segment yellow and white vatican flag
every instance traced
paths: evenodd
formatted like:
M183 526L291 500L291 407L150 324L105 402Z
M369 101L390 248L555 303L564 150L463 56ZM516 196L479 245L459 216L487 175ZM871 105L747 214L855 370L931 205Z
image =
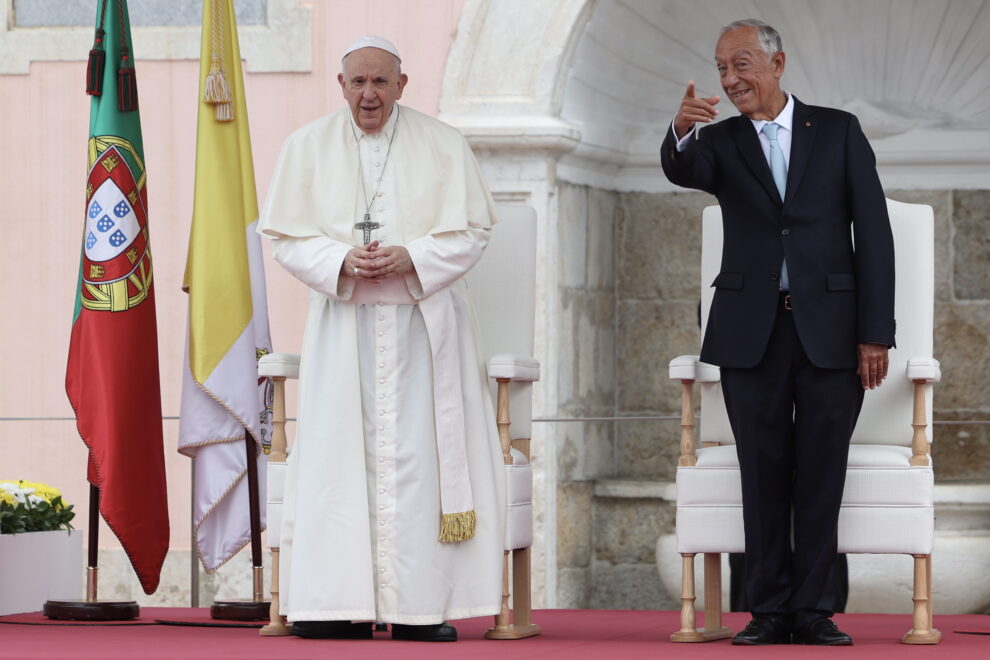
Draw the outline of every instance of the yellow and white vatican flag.
M260 236L255 231L258 209L236 25L232 0L208 0L204 1L194 205L183 289L189 294L186 349L181 406L179 452L195 459L194 543L205 570L211 573L251 540L245 433L250 436L258 465L260 503L265 501L265 461L270 443L271 403L270 384L257 377L257 359L271 350Z

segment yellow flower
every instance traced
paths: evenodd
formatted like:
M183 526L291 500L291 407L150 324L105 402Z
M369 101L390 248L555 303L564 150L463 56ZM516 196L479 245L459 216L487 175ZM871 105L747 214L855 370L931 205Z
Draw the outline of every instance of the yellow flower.
M40 482L32 482L24 480L3 480L0 484L11 484L25 491L29 494L35 495L50 503L56 497L61 495L59 489L52 487ZM10 493L5 493L4 500L7 501L8 497L14 498ZM4 492L1 488L0 492Z

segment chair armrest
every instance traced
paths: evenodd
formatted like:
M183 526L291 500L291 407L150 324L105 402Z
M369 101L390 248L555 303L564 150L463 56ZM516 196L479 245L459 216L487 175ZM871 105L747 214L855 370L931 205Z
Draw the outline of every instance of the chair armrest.
M258 374L262 377L280 377L298 379L299 373L300 356L296 354L284 353L271 353L260 357L258 364Z
M488 362L488 378L503 378L518 382L529 382L538 381L540 377L540 364L538 360L531 356L508 354L499 354L490 358Z
M712 383L720 381L720 371L718 367L700 361L699 356L689 355L682 355L671 360L669 364L669 379L674 380L691 380L703 383Z
M939 360L929 357L913 357L908 360L906 370L906 378L912 381L922 380L928 383L939 383L941 376Z

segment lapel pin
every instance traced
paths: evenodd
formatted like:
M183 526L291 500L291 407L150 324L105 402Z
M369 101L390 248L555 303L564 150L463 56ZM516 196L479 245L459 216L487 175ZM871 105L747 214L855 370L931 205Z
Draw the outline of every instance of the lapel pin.
M804 125L807 127L810 127L812 125L810 121L806 121Z

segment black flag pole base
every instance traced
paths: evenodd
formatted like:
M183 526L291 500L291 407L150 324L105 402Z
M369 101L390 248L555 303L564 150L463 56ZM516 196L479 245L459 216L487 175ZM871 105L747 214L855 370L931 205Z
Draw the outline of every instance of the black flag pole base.
M211 618L221 620L244 621L269 621L271 601L237 600L229 601L215 601L211 607Z
M43 613L47 618L56 620L91 621L124 621L136 619L140 616L140 607L135 601L97 601L75 600L48 600L43 607Z

